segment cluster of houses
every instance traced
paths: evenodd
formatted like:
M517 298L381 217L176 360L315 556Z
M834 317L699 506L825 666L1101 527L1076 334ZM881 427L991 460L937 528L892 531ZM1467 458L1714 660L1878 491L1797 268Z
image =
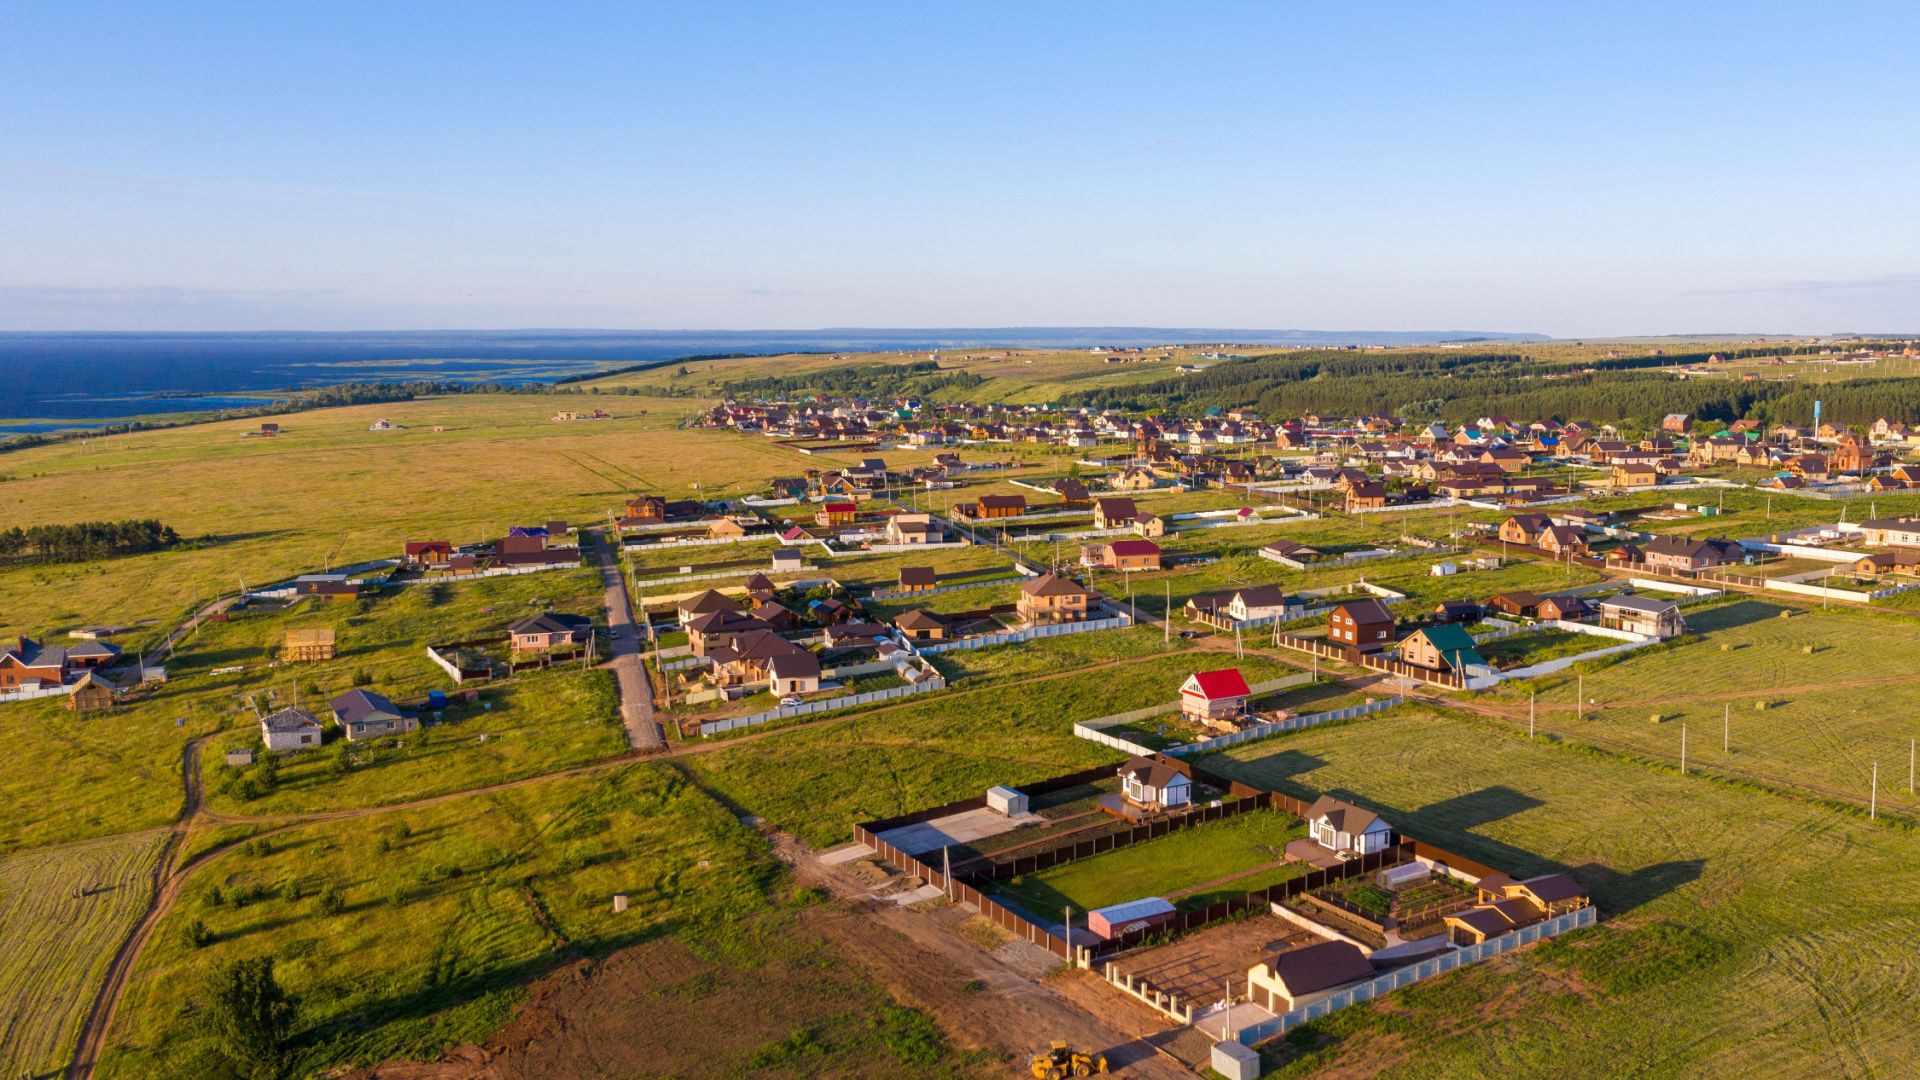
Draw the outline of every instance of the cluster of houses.
M489 542L457 546L446 540L405 541L400 560L403 568L457 575L477 573L486 569L578 565L582 555L577 543L565 543L573 529L563 521L551 521L539 526L512 526L507 535ZM362 584L343 575L319 574L295 579L300 593L348 600L358 595Z
M330 700L328 706L331 719L346 740L351 742L405 733L419 728L419 720L414 713L404 710L383 694L363 688L354 688ZM268 752L286 752L316 748L323 744L326 724L315 714L296 707L285 707L262 716L259 721L262 742Z

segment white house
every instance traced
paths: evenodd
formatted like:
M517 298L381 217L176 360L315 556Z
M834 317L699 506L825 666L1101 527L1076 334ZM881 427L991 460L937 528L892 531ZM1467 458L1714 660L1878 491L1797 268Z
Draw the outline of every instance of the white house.
M1236 590L1226 608L1226 614L1234 620L1241 622L1263 619L1284 619L1289 617L1290 609L1298 607L1297 601L1290 601L1279 585L1262 585Z
M1241 672L1233 668L1191 674L1181 688L1180 695L1182 714L1203 720L1237 715L1245 710L1252 693Z
M1192 801L1192 780L1177 764L1164 758L1141 756L1132 759L1118 771L1126 799L1134 804L1165 809L1190 805Z
M1306 814L1310 838L1320 846L1339 853L1363 855L1383 850L1390 845L1392 838L1391 826L1372 812L1324 794L1310 806Z
M268 751L283 751L317 747L322 743L323 724L314 715L298 709L289 707L264 716L260 721L262 741Z

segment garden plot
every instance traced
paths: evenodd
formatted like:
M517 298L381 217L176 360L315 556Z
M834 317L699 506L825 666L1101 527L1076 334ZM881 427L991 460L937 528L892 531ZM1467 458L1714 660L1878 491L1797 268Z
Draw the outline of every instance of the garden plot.
M1195 910L1298 875L1304 868L1283 858L1286 843L1305 835L1305 824L1289 815L1269 810L1256 810L1217 822L1181 829L1165 836L993 883L987 890L999 901L1021 908L1045 924L1052 921L1051 914L1070 906L1078 913L1155 895L1172 901L1178 910Z

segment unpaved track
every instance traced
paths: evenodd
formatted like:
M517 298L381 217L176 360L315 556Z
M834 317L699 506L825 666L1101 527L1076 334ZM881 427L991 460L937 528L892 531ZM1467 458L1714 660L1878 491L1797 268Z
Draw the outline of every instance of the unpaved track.
M654 714L652 690L642 656L630 598L619 564L602 530L582 530L584 537L590 537L602 575L612 657L606 667L614 672L618 686L622 716L631 748L638 753L657 753L666 749L666 742Z
M840 902L818 925L857 963L899 999L932 1013L956 1038L971 1045L998 1047L1024 1067L1026 1056L1059 1039L1106 1056L1115 1074L1147 1080L1191 1080L1193 1073L1157 1052L1143 1037L1173 1026L1172 1022L1104 986L1094 987L1104 1015L1097 1015L1066 997L1054 984L1055 979L1090 980L1090 973L1053 976L1043 981L959 936L950 927L964 915L953 907L919 913L869 896L865 886L818 862L817 854L785 834L774 834L776 854L794 868L797 883L825 889ZM962 988L969 979L985 987L970 993Z

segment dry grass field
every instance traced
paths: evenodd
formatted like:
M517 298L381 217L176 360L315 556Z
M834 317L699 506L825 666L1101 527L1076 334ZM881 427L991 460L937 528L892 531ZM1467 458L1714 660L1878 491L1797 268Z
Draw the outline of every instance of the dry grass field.
M144 830L0 858L0 1074L10 1077L52 1075L65 1067L93 993L119 945L145 909L154 885L154 868L165 838L161 832Z

